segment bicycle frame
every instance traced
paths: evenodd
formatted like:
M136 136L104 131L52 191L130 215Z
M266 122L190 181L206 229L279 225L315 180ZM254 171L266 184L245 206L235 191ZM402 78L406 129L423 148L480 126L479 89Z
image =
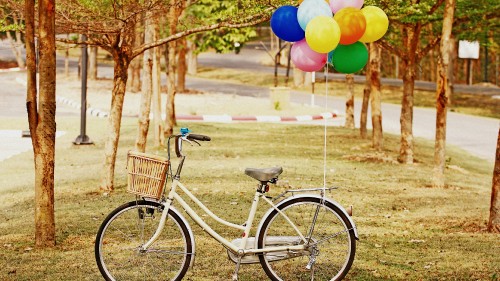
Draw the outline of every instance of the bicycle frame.
M168 211L174 200L179 203L182 207L197 224L211 236L226 247L235 253L242 255L281 251L286 250L304 250L308 242L306 238L287 216L276 207L273 202L264 196L262 192L256 191L254 197L246 223L243 225L238 225L222 219L213 213L194 195L178 180L174 179L171 186L170 192L168 193L166 202L164 202L165 209L162 214L159 225L155 233L148 242L142 246L142 250L146 250L160 235L165 225ZM256 247L249 249L245 249L253 223L260 198L267 202L270 206L281 214L290 225L294 228L298 235L304 243L301 245L268 247L264 249L256 249ZM177 192L177 188L181 189L185 194L209 216L218 222L227 226L244 231L241 243L238 247L223 237L210 227L189 205Z

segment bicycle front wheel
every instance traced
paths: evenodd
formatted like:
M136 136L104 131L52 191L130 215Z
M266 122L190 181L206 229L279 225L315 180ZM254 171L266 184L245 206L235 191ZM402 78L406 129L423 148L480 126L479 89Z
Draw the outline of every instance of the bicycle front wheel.
M273 281L284 280L340 280L344 278L353 263L355 252L355 236L353 227L344 213L336 206L329 201L322 202L321 198L311 197L298 197L282 204L278 208L284 213L303 235L306 241L300 237L297 232L279 211L274 210L265 218L258 236L258 248L300 245L305 245L304 250L297 251L289 250L265 253L259 256L260 262L268 277Z
M192 241L188 227L176 213L170 209L165 226L159 238L145 251L141 250L141 246L149 240L157 229L163 210L163 205L155 202L141 200L127 203L114 210L103 222L97 234L95 245L95 255L97 264L102 275L107 280L126 281L141 280L181 280L188 269L193 255L193 248Z

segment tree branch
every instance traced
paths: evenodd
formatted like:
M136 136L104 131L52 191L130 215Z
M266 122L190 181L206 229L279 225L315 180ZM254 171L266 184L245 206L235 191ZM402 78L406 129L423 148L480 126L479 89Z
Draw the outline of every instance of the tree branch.
M416 57L417 61L419 61L428 53L433 49L439 44L441 39L441 35L438 35L434 37L431 42L430 42L423 48L418 52Z
M148 44L144 44L138 47L133 50L130 60L147 50L156 47L192 34L212 30L217 29L222 27L233 28L240 28L252 26L266 21L270 19L270 11L274 10L274 8L270 7L260 14L247 18L248 22L238 23L222 22L206 26L199 27L176 33L160 40Z
M399 57L402 57L403 55L403 53L397 48L387 41L382 39L380 40L379 40L376 42L385 49Z

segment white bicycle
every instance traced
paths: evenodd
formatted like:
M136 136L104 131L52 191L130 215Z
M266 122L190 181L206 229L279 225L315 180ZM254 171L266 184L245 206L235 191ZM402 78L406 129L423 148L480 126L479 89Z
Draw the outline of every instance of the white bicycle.
M180 135L172 136L175 140L175 151L180 160L175 176L169 168L170 161L170 137L168 142L169 152L166 158L140 153L129 152L127 165L129 182L128 191L137 194L136 199L117 208L106 217L98 231L95 243L95 256L98 267L105 280L181 280L194 260L195 250L194 234L188 222L174 206L179 206L204 230L227 249L229 257L236 265L232 280L238 280L238 271L241 264L260 263L270 280L340 280L345 277L353 263L358 236L355 224L346 210L337 202L325 196L325 191L334 188L322 188L290 190L272 199L265 194L269 191L269 183L275 183L282 172L282 167L259 169L246 169L245 173L259 182L246 222L242 225L226 221L215 215L179 181L185 157L182 153L182 142L211 141L209 136L191 134L187 129L183 128ZM190 206L179 194L179 189L209 216L223 225L243 231L242 238L229 241L211 228ZM259 200L265 202L271 206L259 223L254 237L250 237ZM169 175L172 179L169 192L162 192Z

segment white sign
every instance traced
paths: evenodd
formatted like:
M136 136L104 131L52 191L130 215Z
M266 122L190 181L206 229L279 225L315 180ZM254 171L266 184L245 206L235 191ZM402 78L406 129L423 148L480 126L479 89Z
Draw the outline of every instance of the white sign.
M467 59L478 59L479 57L479 51L480 47L478 41L470 42L471 41L460 40L459 43L458 57L460 58Z

